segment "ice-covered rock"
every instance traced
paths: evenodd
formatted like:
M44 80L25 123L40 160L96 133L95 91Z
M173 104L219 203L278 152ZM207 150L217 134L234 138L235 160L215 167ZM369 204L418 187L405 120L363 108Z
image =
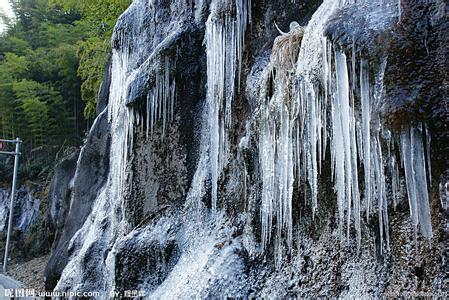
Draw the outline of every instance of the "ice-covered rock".
M419 111L420 95L427 89L440 96L443 85L440 79L421 80L418 88L408 74L401 74L412 65L400 66L400 48L412 49L419 39L435 41L427 47L441 59L445 43L440 1L421 3L416 10L409 10L414 1L267 1L232 0L222 1L152 1L136 0L120 18L114 31L109 104L93 126L105 125L100 137L110 134L111 152L100 151L106 171L98 175L103 185L88 185L85 195L90 200L83 204L74 191L67 220L78 218L77 207L83 208L82 218L66 223L64 230L70 233L58 247L66 255L65 267L55 289L101 291L104 298L111 291L142 290L151 298L261 297L274 298L303 297L375 297L416 295L404 293L442 293L444 289L444 262L447 239L447 153L447 111L442 98ZM82 156L93 143L90 139L81 152L75 175L74 190L86 178L81 173L89 156ZM431 76L423 61L429 61L441 73L441 66L428 54L420 53L420 70ZM415 98L397 97L401 91L414 94ZM400 112L407 117L393 120ZM426 30L416 24L430 24ZM413 58L407 53L407 60L413 65ZM49 263L48 271L57 268Z

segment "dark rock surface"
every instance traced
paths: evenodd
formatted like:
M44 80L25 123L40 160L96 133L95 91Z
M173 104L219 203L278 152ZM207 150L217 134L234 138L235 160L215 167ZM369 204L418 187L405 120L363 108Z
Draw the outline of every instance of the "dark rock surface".
M58 239L65 224L66 219L70 206L71 194L73 186L73 181L76 169L79 153L78 148L66 157L55 167L48 197L49 202L48 215L49 225L55 233L55 239Z
M37 223L39 218L39 211L41 200L35 197L35 195L39 190L35 188L25 186L21 186L17 191L17 192L14 204L13 225L13 230L18 232L25 233L30 229L30 227ZM0 232L6 233L8 225L10 200L10 190L0 189Z
M439 0L426 2L410 0L403 2L403 12L400 21L393 30L393 35L385 80L388 98L389 121L395 126L403 124L423 121L427 123L432 133L432 139L431 143L434 171L434 176L438 176L444 171L449 169L449 163L447 159L447 153L449 153L449 94L447 81L449 68L447 63L449 44L449 24L447 20L447 2Z
M360 56L373 59L378 59L387 54L389 45L392 41L392 29L398 21L397 13L399 9L395 6L391 6L387 9L381 4L375 1L368 1L362 4L356 3L337 11L328 22L325 33L334 44L348 53L353 52Z
M81 150L74 176L67 170L56 173L56 176L60 175L63 177L53 179L62 183L73 180L73 186L69 186L71 191L64 190L64 186L57 186L62 189L57 193L61 192L61 198L58 198L64 202L60 205L65 210L64 225L55 237L52 248L52 252L45 271L46 283L46 288L51 290L56 284L67 262L69 254L68 245L73 236L82 225L90 213L94 201L106 180L109 168L109 150L110 146L109 125L107 118L107 110L104 110L96 120L90 131L85 145ZM70 160L65 162L70 164ZM70 178L64 177L71 175Z

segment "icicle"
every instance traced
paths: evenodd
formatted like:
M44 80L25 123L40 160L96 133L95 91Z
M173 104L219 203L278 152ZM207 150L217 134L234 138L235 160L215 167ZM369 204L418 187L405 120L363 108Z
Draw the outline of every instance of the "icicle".
M146 99L146 136L147 140L149 136L150 124L150 103L151 95L149 92Z
M359 252L361 241L361 235L360 212L360 195L358 183L358 171L357 154L356 131L355 124L354 107L351 108L352 112L351 135L351 151L352 175L351 173L352 181L352 189L353 207L354 223L356 232L357 250ZM351 211L349 206L348 215ZM350 222L350 218L348 216L348 222ZM349 231L348 236L349 238Z
M345 191L344 156L344 145L342 137L341 121L337 119L339 118L337 110L338 106L333 104L332 109L332 123L333 125L332 134L333 132L331 144L333 156L333 160L334 166L333 168L335 177L335 185L337 192L337 203L339 218L339 235L341 240L342 238L343 225L344 215Z
M153 136L155 127L157 122L161 121L162 129L161 139L163 139L167 128L167 124L173 121L176 91L175 80L170 81L170 61L169 57L164 57L164 67L162 71L156 73L155 77L154 86L149 91L146 100L146 137ZM142 121L142 128L144 125Z
M275 152L275 137L273 137L268 119L269 113L268 105L261 112L262 117L261 122L261 135L259 148L260 154L260 162L262 174L262 194L261 213L262 235L262 248L264 249L270 240L271 238L271 232L273 216L274 182L275 177L273 159Z
M378 123L375 129L376 131L375 136L372 140L372 155L374 170L373 169L374 181L374 187L373 191L378 205L379 229L380 237L380 250L383 254L384 244L384 232L385 234L385 239L387 242L387 250L389 246L388 224L387 207L387 201L385 177L382 151L380 138L379 135L381 129L381 125L382 124Z
M171 100L170 117L170 121L173 121L174 119L174 105L175 101L176 81L174 78L171 87Z
M357 151L355 141L355 121L352 109L349 104L349 84L346 55L336 50L335 57L337 84L337 93L333 105L335 114L333 120L335 130L333 138L339 140L334 151L336 155L337 187L339 198L341 212L340 217L344 216L344 210L347 209L347 238L349 238L349 232L351 219L352 201L357 201L357 199L353 199L353 195L358 192L358 184L356 180L353 176L357 173L356 166L352 163L356 161Z
M298 188L298 190L301 184L301 152L300 135L300 131L298 126L296 126L296 147L295 151L296 161L296 165L297 171L296 180Z
M372 175L371 170L371 131L370 127L371 117L371 110L369 84L367 65L366 61L362 59L360 63L360 93L361 97L362 119L362 137L363 143L362 143L364 152L363 157L364 172L365 184L365 209L367 221L369 220L370 211L371 195L371 185L372 187L371 179Z
M397 205L399 200L398 192L399 194L399 175L398 166L395 153L394 155L393 153L390 158L391 178L392 192L394 207L395 209Z
M151 134L153 134L154 130L154 126L156 115L155 110L156 112L156 102L155 93L153 89L150 94L151 96Z
M425 152L423 144L423 135L422 126L420 125L416 128L412 128L411 133L413 157L413 173L415 177L415 187L416 195L418 203L418 217L420 225L421 233L426 237L430 239L432 236L432 232L430 216L429 195L427 185L427 181L425 161Z
M210 163L211 167L212 187L212 211L216 211L217 199L219 165L220 144L222 135L220 135L219 121L218 116L219 118L219 113L217 112L218 108L216 104L217 103L213 103L211 109L210 107L211 112L209 121L210 127L210 136L211 140L210 145Z
M426 143L426 153L427 165L429 181L429 186L432 186L431 181L432 183L431 176L431 138L430 131L427 125L428 124L424 124L425 129Z
M317 138L318 124L316 106L317 99L315 98L315 94L313 86L309 86L310 94L306 95L307 107L308 114L307 115L308 119L306 128L308 141L307 145L308 151L307 149L308 175L308 180L311 188L312 196L312 212L314 217L317 207L318 180L317 155Z
M235 0L236 17L231 15L232 7L227 7L228 11L218 14L212 12L206 23L206 32L205 41L207 48L207 97L209 136L209 152L210 170L212 190L212 210L216 212L218 193L218 182L220 174L227 162L227 158L230 147L228 138L232 125L232 105L236 90L235 84L237 75L238 82L240 83L240 76L243 53L244 39L247 25L249 21L250 7L249 0Z
M418 225L417 202L415 190L415 179L413 175L413 170L412 151L412 147L410 135L410 129L407 128L402 131L401 136L402 158L403 159L404 169L406 178L407 192L409 203L410 212L413 225L416 226Z
M157 99L158 107L157 116L158 120L160 120L162 115L162 109L163 111L162 105L163 93L161 77L159 73L158 73L156 78L157 94Z
M165 57L165 68L164 72L163 93L163 101L162 128L162 138L165 136L166 124L168 116L168 110L170 106L169 102L170 96L170 87L169 68L170 64L169 59L168 57Z
M447 210L449 206L449 182L443 183L445 182L441 182L439 186L440 193L440 197L441 205L443 209Z
M419 223L421 232L425 237L430 238L432 237L432 230L431 226L429 202L427 185L425 159L424 156L424 149L422 141L422 128L411 127L403 129L401 136L402 156L406 178L407 193L409 201L412 222L416 229Z

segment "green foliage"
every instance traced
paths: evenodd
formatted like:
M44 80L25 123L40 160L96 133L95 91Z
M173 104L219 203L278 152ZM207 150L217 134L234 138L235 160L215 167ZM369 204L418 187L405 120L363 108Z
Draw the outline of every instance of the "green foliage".
M107 58L107 53L109 53L109 46L100 38L91 38L81 43L78 51L78 55L80 59L80 65L78 69L78 74L83 80L81 88L82 97L86 104L85 113L86 117L91 117L95 115L96 104L98 91L104 74L104 68Z
M91 118L95 115L95 110L98 92L102 78L104 74L104 68L110 52L110 45L109 43L115 23L120 14L129 6L131 0L85 0L81 1L75 0L51 0L52 5L59 6L68 11L74 11L78 12L82 15L81 19L75 22L77 27L82 28L85 33L87 33L87 37L78 43L78 51L79 63L78 74L81 78L83 82L81 88L81 95L86 104L84 113L86 117Z
M14 53L18 55L24 55L27 50L31 48L30 47L27 41L15 36L9 35L6 36L1 38L0 39L0 53L4 53L8 51L9 50L14 49Z
M9 25L7 31L0 35L0 138L14 138L19 135L25 142L24 146L29 150L44 144L48 146L75 145L81 141L85 128L85 117L94 118L98 91L110 50L109 41L117 18L129 5L131 0L10 0L15 16L14 21L6 20L2 15L3 22Z
M11 73L15 78L21 78L25 76L26 76L28 70L27 67L27 62L25 58L21 56L19 56L13 53L5 53L5 62L4 62L6 67Z
M23 100L22 107L24 111L27 120L32 133L35 140L35 144L40 145L44 145L45 136L48 131L47 125L48 127L49 112L47 104L38 98L28 98Z

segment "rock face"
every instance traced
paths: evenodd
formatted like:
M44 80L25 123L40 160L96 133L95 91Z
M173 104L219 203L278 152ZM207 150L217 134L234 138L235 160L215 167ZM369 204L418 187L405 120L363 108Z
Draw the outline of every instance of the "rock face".
M444 78L444 66L447 30L444 2L384 1L258 1L238 0L216 1L153 1L135 0L117 22L112 41L113 51L111 66L100 95L110 98L96 121L75 165L75 156L61 163L53 178L51 212L57 232L46 274L47 289L99 291L103 293L139 290L154 298L225 297L363 297L443 295L447 287L445 269L447 241L448 115Z
M97 118L87 138L86 143L79 153L77 151L62 161L55 169L49 196L49 218L55 230L55 235L51 252L52 253L45 271L46 285L46 289L52 289L56 284L67 261L70 254L69 249L69 244L74 235L84 222L91 212L92 204L105 182L105 179L109 170L109 149L110 145L109 126L105 109Z
M13 229L23 233L27 232L33 224L35 224L38 220L40 204L41 201L34 196L35 191L29 188L23 186L17 190L17 195L14 204ZM6 233L7 231L9 214L10 196L10 190L0 189L0 231Z
M64 158L55 168L52 182L51 183L49 195L49 206L47 219L50 220L49 224L56 233L56 236L60 234L65 224L66 219L70 204L70 194L73 187L73 178L75 174L79 151L73 151L70 155Z
M48 242L48 232L45 226L45 218L43 215L47 206L42 194L42 187L28 181L17 190L13 211L12 235L11 237L9 254L11 259L16 260L29 259L48 251L50 246ZM1 188L0 191L0 236L6 242L8 228L10 201L10 190ZM2 243L0 253L4 253L4 247L6 243Z

